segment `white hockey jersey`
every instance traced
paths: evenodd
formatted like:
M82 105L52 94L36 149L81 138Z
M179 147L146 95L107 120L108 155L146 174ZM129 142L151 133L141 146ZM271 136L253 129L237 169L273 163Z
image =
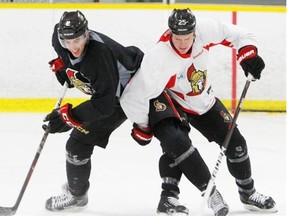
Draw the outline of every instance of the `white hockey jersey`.
M197 19L195 35L196 35L191 54L181 54L171 45L170 38L170 31L168 30L162 35L158 43L156 44L145 54L139 70L130 81L126 87L120 99L121 105L128 118L132 122L147 127L148 121L149 103L150 99L156 98L166 89L170 96L179 103L183 110L187 112L200 115L205 113L212 107L215 102L215 97L212 91L207 69L208 65L208 60L209 48L219 44L239 49L247 45L252 45L256 46L256 39L253 34L235 25L223 23L215 20L205 19Z

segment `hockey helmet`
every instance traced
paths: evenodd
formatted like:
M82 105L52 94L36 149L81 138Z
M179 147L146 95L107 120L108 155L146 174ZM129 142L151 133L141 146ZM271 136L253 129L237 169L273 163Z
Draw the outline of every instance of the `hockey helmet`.
M196 23L196 19L195 17L189 8L185 9L174 9L169 17L168 21L168 25L173 34L182 35L184 35L189 34L195 30Z
M58 28L58 35L61 40L68 39L73 39L78 37L84 34L88 29L88 22L83 14L83 13L78 10L76 11L69 12L65 11L63 14L60 20Z

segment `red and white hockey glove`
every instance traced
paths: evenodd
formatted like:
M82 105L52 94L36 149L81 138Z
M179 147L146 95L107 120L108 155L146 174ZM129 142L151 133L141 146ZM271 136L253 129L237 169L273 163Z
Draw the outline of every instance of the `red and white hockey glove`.
M263 60L258 54L257 48L255 46L249 45L239 49L238 53L237 58L247 78L249 72L255 79L260 79L262 70L265 68L265 64Z
M81 127L82 125L82 123L81 123L74 118L72 114L72 105L68 103L57 109L54 109L50 114L46 115L43 121L45 122L49 121L49 133L60 133L68 131L72 128L75 127ZM47 125L42 125L42 128L46 131L48 127Z
M58 57L48 62L49 66L53 73L54 72L58 81L61 85L64 85L65 81L68 83L68 88L72 88L73 86L73 85L67 75L66 72L65 64L61 57Z
M49 66L50 64L50 69L54 72L56 73L60 70L64 68L65 64L63 60L61 60L63 59L59 57L57 58L56 58L48 62Z
M144 128L137 125L134 122L133 127L131 134L132 138L139 144L142 146L144 146L150 143L153 137L153 133L151 132L149 127Z

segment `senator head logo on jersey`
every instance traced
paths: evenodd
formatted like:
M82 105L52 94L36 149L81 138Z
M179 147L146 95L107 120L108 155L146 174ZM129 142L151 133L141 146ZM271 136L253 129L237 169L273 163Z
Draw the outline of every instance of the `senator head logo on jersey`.
M187 75L188 81L190 82L191 86L191 92L187 93L188 96L193 96L201 94L204 90L206 86L207 78L207 70L202 71L200 70L196 70L193 64L188 68Z

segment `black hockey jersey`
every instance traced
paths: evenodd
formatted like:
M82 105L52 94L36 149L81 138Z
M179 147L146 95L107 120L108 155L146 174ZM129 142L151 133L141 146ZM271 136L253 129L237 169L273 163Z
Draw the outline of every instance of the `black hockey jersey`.
M57 32L58 24L56 24L54 30L52 38L52 45L57 54L62 58L65 64L66 73L73 85L86 94L91 94L91 99L84 102L73 108L73 115L80 121L85 122L93 120L100 120L112 114L123 90L129 80L140 66L144 53L138 48L133 46L125 47L103 34L89 29L89 39L84 52L81 57L76 58L65 48L60 43Z

